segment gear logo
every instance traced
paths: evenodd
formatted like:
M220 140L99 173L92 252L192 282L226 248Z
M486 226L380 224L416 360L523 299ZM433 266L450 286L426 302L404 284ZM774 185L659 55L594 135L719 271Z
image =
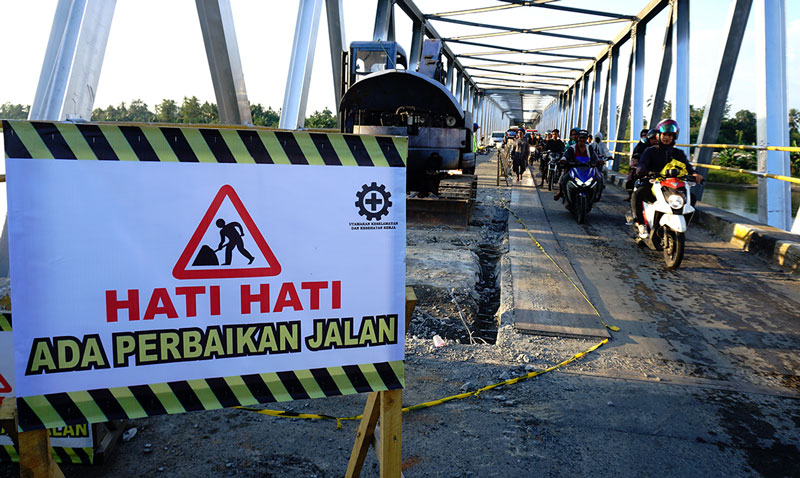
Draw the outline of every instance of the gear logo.
M393 203L389 200L391 193L387 191L385 185L378 186L376 182L372 182L368 187L365 183L362 187L362 190L356 193L357 200L354 205L359 209L359 215L365 216L368 221L376 220L380 220L382 216L387 215Z

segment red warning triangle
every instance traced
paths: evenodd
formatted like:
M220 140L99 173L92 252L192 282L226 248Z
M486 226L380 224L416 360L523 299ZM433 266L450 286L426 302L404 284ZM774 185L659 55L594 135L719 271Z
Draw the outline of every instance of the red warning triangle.
M230 185L224 185L219 190L186 247L173 268L173 276L177 279L207 279L230 278L243 278L273 276L280 274L281 266L268 245L235 191ZM221 269L187 269L192 256L196 250L223 202L226 197L230 200L249 234L266 260L268 267L244 267Z
M4 375L0 374L0 393L9 393L13 390L11 386L8 382L3 376Z

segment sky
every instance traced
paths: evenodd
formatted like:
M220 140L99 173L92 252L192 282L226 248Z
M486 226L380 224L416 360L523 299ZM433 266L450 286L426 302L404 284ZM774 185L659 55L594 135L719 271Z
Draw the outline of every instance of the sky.
M141 99L152 108L165 97L179 101L185 96L196 96L202 101L215 101L194 0L117 0L116 8L97 92L95 108ZM268 1L248 0L231 0L249 102L278 109L282 106L299 0ZM0 44L4 45L4 64L0 71L0 102L30 104L34 97L56 5L56 0L0 0ZM705 105L721 54L730 0L704 0L691 3L691 40L692 44L690 100L693 105ZM326 108L335 110L325 13L323 7L306 114ZM729 97L734 112L740 109L756 110L754 12L751 16ZM798 47L800 43L800 2L789 0L787 4L787 72L789 108L800 107L800 65ZM376 0L343 0L346 42L372 39ZM648 27L645 89L647 97L654 91L666 15L662 15ZM486 23L521 20L520 10L530 10L531 22L538 24L568 23L567 13L521 7L513 17L499 14L482 18ZM442 11L495 4L487 0L416 0L423 11ZM602 10L635 14L645 5L645 0L605 0ZM398 9L396 24L398 41L409 51L411 24ZM560 4L592 9L597 1L571 0ZM449 36L454 26L438 22L433 25L443 36ZM623 28L623 23L604 26L613 33ZM543 42L540 37L527 36L519 42Z

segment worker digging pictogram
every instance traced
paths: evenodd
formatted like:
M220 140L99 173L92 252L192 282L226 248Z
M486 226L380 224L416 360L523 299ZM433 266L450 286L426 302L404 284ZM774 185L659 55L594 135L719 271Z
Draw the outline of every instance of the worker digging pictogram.
M279 275L281 266L250 215L235 191L229 184L221 187L173 269L173 276L178 279L247 278ZM215 248L208 244L201 244L213 222L219 230L219 241ZM226 199L232 204L236 214L241 218L242 224L220 213L220 209ZM259 254L266 262L266 267L254 262ZM254 243L258 249L248 249Z
M385 185L378 186L376 182L372 182L368 187L365 183L362 187L362 190L356 193L357 199L355 205L359 210L359 215L365 216L368 221L376 220L380 220L384 215L388 215L392 202L388 199L391 197L391 193L387 191Z

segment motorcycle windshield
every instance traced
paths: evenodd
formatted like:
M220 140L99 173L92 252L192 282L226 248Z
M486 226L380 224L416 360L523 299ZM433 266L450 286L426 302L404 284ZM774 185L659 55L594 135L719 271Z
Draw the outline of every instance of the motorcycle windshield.
M596 175L596 168L583 166L579 166L571 168L570 175L574 178L580 180L583 184L589 179Z

